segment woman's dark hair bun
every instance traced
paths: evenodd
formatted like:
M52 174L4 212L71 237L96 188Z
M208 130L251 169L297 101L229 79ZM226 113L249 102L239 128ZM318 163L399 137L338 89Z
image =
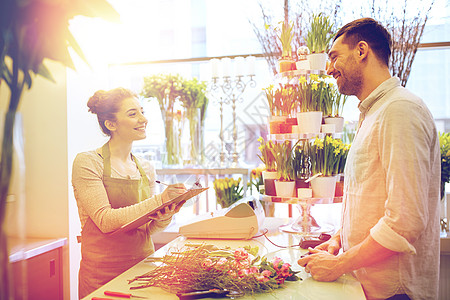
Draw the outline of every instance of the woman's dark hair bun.
M88 111L94 114L97 114L98 112L98 106L102 99L106 91L100 90L96 92L95 93L95 94L89 98L87 105L89 108L89 110Z

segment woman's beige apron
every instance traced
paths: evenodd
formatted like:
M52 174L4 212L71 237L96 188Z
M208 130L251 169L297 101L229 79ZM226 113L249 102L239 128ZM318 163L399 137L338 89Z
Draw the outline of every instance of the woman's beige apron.
M81 231L81 251L82 257L80 265L79 278L79 298L81 299L148 256L154 252L154 248L153 243L145 225L130 231L112 236L102 233L92 220L89 217ZM135 204L151 196L150 193L150 187L148 178L137 160L133 157L141 176L139 180L133 179L112 178L109 145L107 142L102 148L103 162L104 166L103 183L105 187L111 207L115 209Z

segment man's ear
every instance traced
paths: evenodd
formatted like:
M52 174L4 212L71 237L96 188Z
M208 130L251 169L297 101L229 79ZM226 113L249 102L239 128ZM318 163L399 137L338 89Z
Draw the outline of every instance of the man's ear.
M109 120L105 120L105 122L104 123L106 128L110 131L111 131L111 132L116 130L116 127L115 122Z
M357 56L361 61L366 59L368 55L369 51L369 46L366 41L361 41L359 42L358 43L356 47L357 55Z

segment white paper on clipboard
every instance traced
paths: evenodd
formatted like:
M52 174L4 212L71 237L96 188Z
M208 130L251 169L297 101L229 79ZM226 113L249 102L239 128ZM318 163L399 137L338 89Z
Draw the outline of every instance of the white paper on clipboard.
M143 225L152 220L151 216L155 215L159 211L170 205L174 204L178 204L184 201L184 202L208 189L208 187L204 188L193 188L188 190L184 193L176 197L169 201L164 203L151 211L140 217L122 226L118 229L108 234L110 235L114 235L125 232L130 230L135 229Z

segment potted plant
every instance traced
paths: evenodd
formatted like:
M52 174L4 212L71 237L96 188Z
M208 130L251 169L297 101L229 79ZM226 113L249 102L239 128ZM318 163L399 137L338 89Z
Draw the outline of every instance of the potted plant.
M39 75L55 83L55 79L44 63L50 59L67 67L75 69L68 47L72 48L79 57L86 61L82 51L69 29L69 20L78 15L83 15L89 17L99 17L111 21L119 22L119 15L109 3L103 0L87 1L16 1L0 1L0 80L2 88L8 87L10 92L3 107L6 111L3 127L1 156L0 161L0 282L0 299L13 299L12 283L9 264L9 256L5 231L6 201L10 187L13 162L14 145L17 140L17 123L16 119L20 102L24 91L31 89L35 76Z
M226 208L233 204L237 201L243 198L243 187L241 184L241 178L235 179L231 177L227 177L219 179L215 179L213 183L214 188L216 197L216 201L222 208Z
M265 194L271 196L276 196L275 187L275 181L278 177L276 162L273 149L274 145L271 140L266 142L261 136L258 140L260 143L259 149L262 154L258 156L265 166L265 171L262 172L262 175L264 183Z
M321 126L324 107L324 98L327 94L323 91L327 88L327 84L324 79L324 75L311 74L307 79L306 75L299 78L298 89L298 98L300 110L297 114L297 120L300 133L309 134L319 134Z
M294 34L293 30L294 26L293 22L286 22L284 21L279 23L281 26L281 28L276 28L277 36L281 43L282 49L282 55L279 61L279 71L280 73L292 70L295 62L292 58L292 47L291 45Z
M439 133L440 150L441 158L441 186L440 184L441 192L441 199L444 200L445 198L445 184L449 182L450 182L450 133Z
M326 70L327 53L326 52L335 34L332 31L333 25L331 22L329 17L320 13L317 15L313 15L311 24L309 30L306 35L305 41L310 53L308 56L308 60L310 61L310 68L313 70Z
M190 142L189 149L189 163L195 165L203 165L204 155L202 150L204 147L204 140L203 135L204 123L209 100L206 95L207 85L205 81L200 81L196 78L192 78L194 79L182 80L182 86L180 98L181 101L186 110L186 117L189 123Z
M337 175L343 172L350 145L346 145L339 139L334 139L330 136L327 136L323 139L316 138L311 146L310 156L311 162L311 171L313 176L319 174L321 175L315 178L310 182L313 190L313 197L318 198L334 198L335 194Z
M327 105L328 115L324 120L325 124L335 124L335 132L343 132L344 124L344 118L342 117L343 111L344 106L348 97L347 95L342 95L338 90L337 86L332 82L328 82L328 97L325 101L329 101Z
M290 140L286 140L281 143L275 143L273 149L274 154L276 162L278 175L279 179L275 180L275 185L276 195L280 197L296 197L295 188L294 173L292 151L292 145Z
M281 113L284 118L284 123L280 124L280 133L288 134L292 132L292 126L297 124L296 118L291 118L292 113L295 115L297 100L297 94L293 85L287 84L289 85L281 86L281 98L280 109Z
M166 154L163 159L163 163L166 165L178 165L182 162L182 158L180 142L180 138L183 118L180 117L183 115L180 109L182 105L180 98L183 94L183 80L180 75L164 74L155 75L144 77L144 84L141 93L141 95L147 98L154 99L158 101L165 130L165 144Z
M283 107L288 105L285 104L283 95L286 95L286 90L285 92L281 83L276 89L274 85L270 85L267 88L263 89L266 95L268 101L269 109L271 114L268 121L269 123L269 130L270 134L278 134L282 133L282 124L285 124L287 118L286 111Z
M258 194L259 193L264 189L264 182L262 174L265 170L265 166L263 165L261 165L251 170L253 171L250 172L250 181L248 184L248 185L252 191L253 190L253 186Z
M311 167L309 150L309 143L307 140L303 140L303 142L295 147L293 151L293 167L295 180L296 184L295 189L304 188L309 188L309 182L304 182L310 178L311 172Z

